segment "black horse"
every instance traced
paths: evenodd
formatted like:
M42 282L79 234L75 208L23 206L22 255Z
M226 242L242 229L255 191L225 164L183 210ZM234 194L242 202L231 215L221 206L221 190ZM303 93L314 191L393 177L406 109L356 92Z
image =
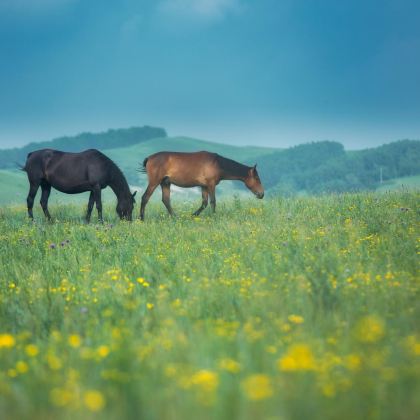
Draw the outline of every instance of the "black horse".
M102 213L101 190L109 185L117 197L118 202L116 210L121 219L132 220L132 213L135 201L134 197L136 193L131 194L128 184L122 172L112 160L97 150L93 149L87 150L80 153L71 153L47 149L42 149L28 154L25 165L22 169L26 171L30 185L29 193L27 198L28 216L33 220L33 203L39 187L41 186L42 192L40 203L46 217L50 220L51 216L48 210L48 203L51 187L68 194L75 194L90 191L86 220L89 223L94 203L95 201L99 219L102 223Z

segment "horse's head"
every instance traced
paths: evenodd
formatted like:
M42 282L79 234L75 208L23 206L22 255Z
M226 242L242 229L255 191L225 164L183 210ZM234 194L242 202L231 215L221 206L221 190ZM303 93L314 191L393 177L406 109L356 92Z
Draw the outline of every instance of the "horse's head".
M117 206L116 211L120 218L125 220L132 221L132 214L135 202L135 196L137 191L136 190L133 194L129 193L124 198L120 198L117 204Z
M264 189L261 183L256 167L256 165L252 166L254 167L249 168L247 177L246 177L244 181L247 188L251 190L256 196L257 198L262 199L264 196Z

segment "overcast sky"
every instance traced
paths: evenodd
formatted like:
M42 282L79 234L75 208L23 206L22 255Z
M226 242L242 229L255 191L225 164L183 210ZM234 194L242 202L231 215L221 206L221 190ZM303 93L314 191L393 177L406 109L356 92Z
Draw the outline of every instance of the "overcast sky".
M86 131L95 131L146 124L165 127L170 135L182 135L235 144L255 144L284 147L304 142L328 139L343 142L347 148L364 148L404 138L420 138L420 2L416 0L121 0L0 0L0 147L8 147Z

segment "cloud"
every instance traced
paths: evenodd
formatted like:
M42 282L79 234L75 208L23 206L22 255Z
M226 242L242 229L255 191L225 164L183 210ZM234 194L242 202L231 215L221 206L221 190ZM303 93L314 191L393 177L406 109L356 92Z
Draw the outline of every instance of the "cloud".
M21 16L42 15L58 11L69 5L80 0L0 0L0 15L5 14L15 16Z
M193 19L200 19L204 21L217 21L221 20L230 14L238 13L242 7L241 0L162 0L158 6L161 13L170 16Z

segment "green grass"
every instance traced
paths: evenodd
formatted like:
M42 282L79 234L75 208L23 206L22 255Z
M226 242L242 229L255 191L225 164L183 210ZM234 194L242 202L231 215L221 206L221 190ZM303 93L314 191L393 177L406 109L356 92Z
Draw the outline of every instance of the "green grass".
M178 217L170 220L161 204L149 205L145 222L118 222L112 207L105 207L105 224L82 224L83 207L73 204L51 206L56 222L47 224L37 210L35 223L28 222L24 206L0 207L0 411L5 419L141 418L146 419L351 419L415 419L419 417L420 340L418 322L420 314L417 240L419 232L417 207L420 194L403 192L386 194L362 194L286 199L220 201L216 216L206 210L200 219L189 216L198 203L178 204Z
M420 175L415 176L411 176L398 178L387 181L377 188L377 191L384 192L388 191L403 190L415 190L420 191Z

